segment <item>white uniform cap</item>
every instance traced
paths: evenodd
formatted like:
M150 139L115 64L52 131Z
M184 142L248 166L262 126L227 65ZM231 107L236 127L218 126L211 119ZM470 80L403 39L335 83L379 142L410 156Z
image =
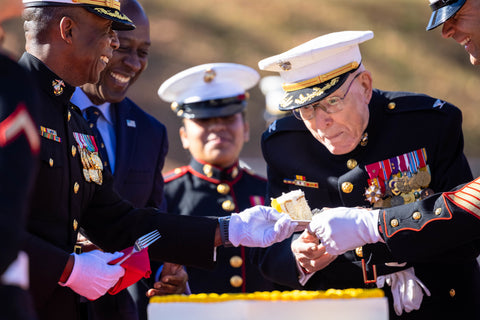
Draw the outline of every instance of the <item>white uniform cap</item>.
M344 31L324 35L307 42L285 52L262 60L258 64L260 69L263 70L279 72L280 76L284 82L283 89L287 92L280 107L281 110L291 110L314 102L322 99L340 87L351 72L357 69L361 63L362 59L358 44L373 38L373 31Z
M285 112L279 110L278 107L283 98L285 93L282 87L283 80L278 76L266 76L260 80L260 88L265 97L266 103L265 120L271 120L269 119L281 116L285 114Z
M227 116L242 111L246 105L246 91L255 86L258 82L260 77L257 71L249 67L243 65L232 63L210 63L190 68L179 73L166 80L160 87L158 91L160 98L168 102L172 102L172 109L178 116L188 118L206 118Z

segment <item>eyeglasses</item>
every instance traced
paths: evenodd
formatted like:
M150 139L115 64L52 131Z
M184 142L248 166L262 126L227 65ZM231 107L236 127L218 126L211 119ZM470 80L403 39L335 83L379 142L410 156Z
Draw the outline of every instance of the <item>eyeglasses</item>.
M343 97L335 96L329 96L319 101L306 106L295 109L293 111L294 116L298 119L307 121L313 119L315 116L315 112L318 107L328 114L336 113L343 110L344 104L344 100L348 94L352 84L355 80L362 72L359 73L357 73L350 83Z

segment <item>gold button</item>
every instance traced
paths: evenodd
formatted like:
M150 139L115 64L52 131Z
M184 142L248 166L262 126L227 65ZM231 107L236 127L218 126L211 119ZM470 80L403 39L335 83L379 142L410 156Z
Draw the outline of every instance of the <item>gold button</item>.
M93 122L92 124L91 122L89 125L90 128L93 128L94 126Z
M357 165L358 164L356 160L354 159L349 159L347 162L347 168L351 170L355 168Z
M414 212L412 216L414 220L419 220L421 218L421 214L418 210L417 212Z
M69 110L67 116L67 121L70 121L71 117L71 113Z
M207 164L203 166L203 170L204 174L208 177L211 177L213 175L213 171L212 166Z
M233 211L235 208L235 204L230 200L225 200L222 204L222 208L226 211Z
M242 266L243 262L242 258L239 256L232 256L230 259L230 265L235 268L240 268Z
M230 188L228 184L222 183L218 185L217 186L217 192L224 195L230 192Z
M353 190L353 184L350 182L343 182L341 187L343 192L346 193L351 193Z
M237 275L230 277L230 284L234 287L239 287L243 284L243 280L242 277L241 277Z
M182 171L182 169L180 168L176 168L175 170L174 168L174 173L177 174L181 173Z
M452 298L456 295L455 289L450 289L449 293Z
M75 194L78 193L79 187L79 185L76 181L74 184L74 192Z
M397 219L393 219L390 221L390 225L393 227L397 227L399 225L399 221Z
M75 157L77 150L75 145L72 145L71 152L73 157Z
M392 110L396 108L396 103L392 102L391 101L388 105L388 109Z
M234 167L232 171L232 178L236 178L237 177L239 172L238 167Z
M363 258L363 248L361 247L357 247L355 250L356 255L361 258Z
M184 112L183 110L178 110L177 115L178 117L182 117L182 116Z
M438 215L437 216L441 214L442 210L442 208L437 208L434 213L436 214L434 215Z
M176 108L177 110L178 104L177 102L172 102L170 108L171 106L171 110L175 112Z
M49 160L49 163L50 167L53 167L54 161L51 157Z
M78 227L78 222L75 218L73 221L73 230L76 231L77 231Z

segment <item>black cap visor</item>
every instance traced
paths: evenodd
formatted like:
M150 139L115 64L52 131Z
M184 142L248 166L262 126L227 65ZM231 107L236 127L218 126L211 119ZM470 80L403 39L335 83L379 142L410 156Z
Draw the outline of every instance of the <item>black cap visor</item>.
M220 117L224 117L232 115L243 111L246 107L247 102L243 99L229 98L224 99L219 99L199 102L195 103L175 104L174 110L179 117L190 119L202 119Z
M341 87L351 73L358 69L356 69L349 72L343 74L339 76L307 88L302 89L285 93L285 94L279 106L279 110L283 111L287 111L296 109L313 103L321 100L328 96L334 92Z
M426 29L428 31L433 29L437 27L455 15L459 9L463 6L466 0L461 0L457 1L451 0L441 0L436 2L431 5L432 11L433 11Z
M124 31L131 30L135 29L135 26L131 19L129 19L126 15L122 13L118 10L113 8L98 6L85 5L84 8L90 12L96 15L101 17L112 21L112 30L119 30Z

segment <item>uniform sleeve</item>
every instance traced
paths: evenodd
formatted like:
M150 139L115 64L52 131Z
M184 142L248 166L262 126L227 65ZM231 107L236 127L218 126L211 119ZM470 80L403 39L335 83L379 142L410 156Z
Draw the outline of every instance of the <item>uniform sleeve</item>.
M396 258L402 261L418 261L427 260L431 256L454 249L458 252L464 252L472 257L476 257L479 253L480 225L480 178L477 179L461 187L449 192L436 194L424 200L407 205L390 208L381 211L379 217L379 226L383 237L389 249Z

